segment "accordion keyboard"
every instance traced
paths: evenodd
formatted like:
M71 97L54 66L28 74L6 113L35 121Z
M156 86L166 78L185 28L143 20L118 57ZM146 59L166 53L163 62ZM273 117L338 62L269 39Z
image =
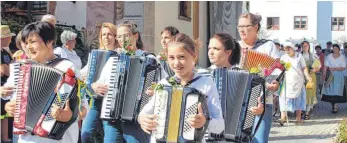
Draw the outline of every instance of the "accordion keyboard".
M14 77L15 87L16 87L14 96L16 97L16 101L14 117L14 126L19 129L24 129L25 127L25 125L23 117L25 117L25 112L22 112L22 110L25 110L26 102L25 101L27 97L22 97L26 95L27 95L28 87L28 83L26 79L29 77L29 72L27 67L19 67L22 65L19 63L15 63L13 64L14 68ZM24 88L26 89L25 93L23 93ZM25 87L22 86L26 85L25 86Z
M122 75L120 73L125 71L124 63L120 63L119 58L117 57L110 57L109 61L110 60L112 60L112 67L110 77L109 87L108 91L105 95L103 100L101 112L101 116L99 116L103 119L111 119L115 118L115 109L117 105L116 104L118 103L115 103L117 96L119 96L120 92L122 92L118 90L121 88L120 85L119 81Z
M165 126L167 117L166 112L167 114L167 107L169 94L168 91L162 90L160 91L156 91L155 101L154 114L158 116L157 121L158 124L156 129L153 134L155 137L156 138L160 138L158 139L164 138Z

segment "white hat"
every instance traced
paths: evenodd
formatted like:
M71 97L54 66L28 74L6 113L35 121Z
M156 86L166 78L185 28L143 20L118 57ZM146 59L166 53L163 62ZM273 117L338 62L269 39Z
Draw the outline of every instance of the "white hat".
M283 42L282 45L283 43L283 47L290 47L295 51L299 48L297 47L296 47L294 43L290 42Z
M15 36L17 35L13 33L11 33L11 31L8 25L1 25L1 33L0 31L1 35L1 38L3 38Z

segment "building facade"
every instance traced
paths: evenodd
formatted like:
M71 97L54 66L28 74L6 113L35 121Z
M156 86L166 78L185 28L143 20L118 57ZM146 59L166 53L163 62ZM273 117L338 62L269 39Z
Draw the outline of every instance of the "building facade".
M259 14L263 17L261 23L263 32L262 34L265 38L272 39L277 39L281 42L288 40L296 42L307 40L313 43L314 45L319 44L325 49L326 42L330 41L341 44L347 41L347 30L346 26L347 10L347 1L282 1L269 0L265 1L250 1L250 12Z

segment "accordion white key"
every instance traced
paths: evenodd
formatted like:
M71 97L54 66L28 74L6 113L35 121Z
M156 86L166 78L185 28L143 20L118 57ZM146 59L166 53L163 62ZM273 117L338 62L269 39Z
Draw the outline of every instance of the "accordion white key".
M200 92L193 88L187 87L181 88L177 88L169 86L165 86L160 90L156 90L154 97L155 98L154 113L158 116L157 121L158 124L156 130L152 132L152 138L157 140L155 142L180 142L201 141L208 126L208 119L206 123L202 129L196 129L190 126L187 120L190 115L194 115L198 113L198 105L201 101L205 117L209 117L207 106L207 100L206 96L201 94Z
M145 94L146 90L150 87L155 80L158 72L158 64L155 58L151 58L144 56L128 56L124 54L120 54L119 56L110 58L112 61L112 68L110 77L109 89L104 98L101 111L101 118L110 120L115 119L120 119L128 121L135 121L138 115L144 106L144 105L148 103L151 97Z

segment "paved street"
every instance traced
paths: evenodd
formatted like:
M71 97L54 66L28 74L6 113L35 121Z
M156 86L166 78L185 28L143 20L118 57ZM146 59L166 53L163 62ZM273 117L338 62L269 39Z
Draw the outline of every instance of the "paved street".
M342 119L347 117L347 103L337 105L340 111L336 114L331 113L331 103L321 102L316 105L316 106L313 112L312 112L310 120L305 120L304 124L296 125L294 124L295 118L293 114L289 120L289 124L285 123L284 126L280 126L278 122L274 123L271 130L270 139L270 143L333 143L333 142L338 130L338 124ZM274 120L276 120L280 117L275 117Z

